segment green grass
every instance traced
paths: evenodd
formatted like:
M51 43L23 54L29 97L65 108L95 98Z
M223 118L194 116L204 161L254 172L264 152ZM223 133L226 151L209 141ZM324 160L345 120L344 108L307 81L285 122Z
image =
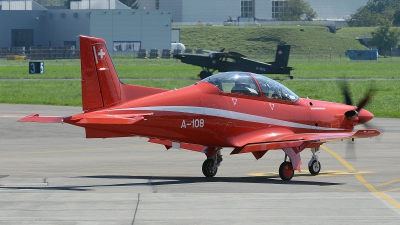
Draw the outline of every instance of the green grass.
M376 116L379 117L400 118L400 80L366 81L350 81L347 82L353 100L353 104L357 104L362 99L369 89L373 89L371 102L365 108L370 111ZM301 97L305 98L316 99L327 101L340 102L344 103L344 98L341 92L339 81L320 81L295 80L291 81L283 81L283 84L289 88Z
M299 59L291 60L289 64L296 69L291 73L294 77L299 79L306 78L372 78L387 79L400 78L400 58L381 58L377 61L349 60L348 58L340 59L331 59L333 60L325 59L313 59L315 60Z
M366 49L366 47L360 44L356 38L361 37L365 34L367 35L375 28L362 28L360 29L346 28L339 29L336 34L330 33L325 27L313 26L300 27L296 26L291 27L287 26L282 27L278 26L240 27L217 27L213 26L209 27L179 27L181 31L181 41L188 49L204 49L218 51L223 48L227 51L236 51L246 55L251 58L270 61L274 59L277 44L284 43L291 45L291 58L307 58L311 57L316 58L337 58L344 57L345 50L352 49ZM304 28L304 32L299 30Z

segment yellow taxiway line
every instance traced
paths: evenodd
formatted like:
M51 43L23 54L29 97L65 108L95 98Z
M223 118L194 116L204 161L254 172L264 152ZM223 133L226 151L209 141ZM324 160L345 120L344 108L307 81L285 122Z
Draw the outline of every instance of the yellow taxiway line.
M400 204L396 201L395 200L379 191L366 181L361 174L355 173L354 175L369 191L378 196L389 203L393 206L399 210L400 210ZM353 167L345 160L336 153L331 150L325 146L321 146L322 149L326 151L332 155L346 167L347 169L351 171L355 171L355 168Z

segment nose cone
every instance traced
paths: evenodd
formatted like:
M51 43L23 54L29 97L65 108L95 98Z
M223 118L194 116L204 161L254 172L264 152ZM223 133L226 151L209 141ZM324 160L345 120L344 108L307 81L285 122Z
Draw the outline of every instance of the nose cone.
M374 115L370 112L364 109L361 109L359 112L358 119L359 117L359 124L362 124L367 122L374 118Z

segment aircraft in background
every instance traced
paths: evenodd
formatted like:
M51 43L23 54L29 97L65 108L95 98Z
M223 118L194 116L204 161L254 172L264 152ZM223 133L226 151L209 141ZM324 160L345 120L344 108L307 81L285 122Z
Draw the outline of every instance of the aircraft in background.
M291 67L287 67L289 59L290 49L290 45L278 45L274 62L265 63L256 61L246 58L246 56L240 53L236 52L225 52L223 48L220 52L210 51L203 51L208 54L194 54L184 53L174 54L173 57L181 60L181 62L197 66L201 66L202 70L199 75L201 79L207 78L212 75L214 71L218 70L219 72L238 71L250 72L260 74L283 74L288 75L291 80L294 77L290 75L290 71L294 69Z
M206 158L202 166L202 172L207 177L215 176L222 160L221 148L233 148L231 154L250 153L257 159L261 158L270 150L283 150L285 158L279 169L279 174L282 180L291 180L296 169L300 171L302 163L300 153L308 147L312 152L312 157L308 164L309 173L316 175L320 172L321 166L317 153L321 145L329 141L358 138L370 138L380 134L379 130L369 129L354 131L355 126L366 123L373 118L373 114L363 108L370 98L368 93L357 106L352 106L349 92L344 87L344 93L347 104L344 104L301 98L280 83L261 75L247 72L228 72L216 74L187 87L174 90L169 90L125 84L120 82L103 39L93 37L79 36L82 80L82 97L83 113L70 116L41 116L33 114L19 120L20 122L65 123L83 127L86 133L86 138L107 138L141 136L149 138L149 142L164 145L167 149L172 148L186 149L205 154Z

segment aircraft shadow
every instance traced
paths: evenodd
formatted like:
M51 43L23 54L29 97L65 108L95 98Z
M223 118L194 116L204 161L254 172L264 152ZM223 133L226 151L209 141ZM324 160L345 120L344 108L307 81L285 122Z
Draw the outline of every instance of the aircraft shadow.
M96 175L94 176L80 176L74 178L102 179L115 180L131 180L135 182L126 182L122 183L116 182L109 182L106 184L80 185L70 186L47 186L0 186L0 189L31 190L43 190L66 191L93 191L97 188L108 187L123 187L146 186L152 186L156 188L157 186L172 185L197 184L206 183L235 183L258 184L266 185L270 184L293 185L318 186L329 186L344 185L344 183L328 182L294 180L297 177L306 175L297 175L290 181L284 181L280 180L279 176L265 176L243 177L214 177L210 178L204 177L169 176L136 176L114 175Z

